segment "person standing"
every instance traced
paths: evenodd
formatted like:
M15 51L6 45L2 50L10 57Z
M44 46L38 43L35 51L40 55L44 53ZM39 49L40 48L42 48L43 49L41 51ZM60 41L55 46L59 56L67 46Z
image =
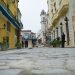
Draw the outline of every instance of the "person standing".
M62 43L62 48L66 47L65 46L65 35L63 31L62 37L62 41L61 45Z

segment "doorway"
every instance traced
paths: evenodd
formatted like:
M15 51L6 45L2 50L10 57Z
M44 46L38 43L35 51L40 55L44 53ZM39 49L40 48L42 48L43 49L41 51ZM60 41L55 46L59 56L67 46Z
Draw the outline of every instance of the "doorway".
M28 48L28 41L25 41L25 48Z
M75 44L75 31L74 33L74 46Z

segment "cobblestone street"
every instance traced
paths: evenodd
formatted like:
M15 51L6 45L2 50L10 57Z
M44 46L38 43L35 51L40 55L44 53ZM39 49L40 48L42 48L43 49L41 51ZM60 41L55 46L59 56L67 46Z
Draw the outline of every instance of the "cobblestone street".
M17 50L1 51L0 54L0 75L32 75L30 74L35 75L75 75L75 48L34 48L32 49L21 49Z

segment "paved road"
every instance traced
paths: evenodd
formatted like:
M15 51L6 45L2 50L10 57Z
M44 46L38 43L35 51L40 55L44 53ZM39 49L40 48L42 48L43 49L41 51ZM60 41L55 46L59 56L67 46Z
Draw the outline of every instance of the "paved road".
M61 48L35 48L33 49L21 49L17 50L5 51L0 52L0 75L75 75L75 48L63 48L65 49Z

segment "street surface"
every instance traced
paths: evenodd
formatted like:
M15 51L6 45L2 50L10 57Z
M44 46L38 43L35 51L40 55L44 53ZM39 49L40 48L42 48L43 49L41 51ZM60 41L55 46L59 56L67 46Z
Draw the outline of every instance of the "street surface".
M27 49L23 49L4 51L0 51L0 75L75 75L75 48L48 48L44 47L46 48L39 48Z

